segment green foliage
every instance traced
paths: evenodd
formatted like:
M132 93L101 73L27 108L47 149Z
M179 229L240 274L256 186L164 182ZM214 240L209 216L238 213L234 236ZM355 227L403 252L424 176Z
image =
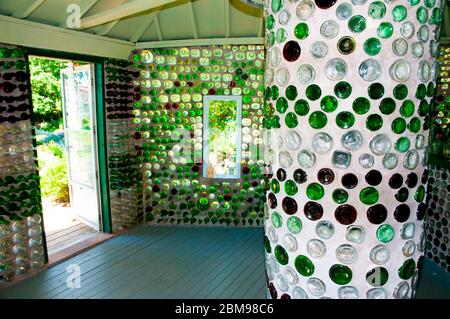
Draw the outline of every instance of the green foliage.
M52 141L47 144L45 144L38 147L38 152L41 186L42 195L45 197L49 197L56 202L67 203L70 201L69 194L69 190L67 170L67 158L66 154L62 148Z
M90 130L91 126L91 122L90 119L83 118L82 120L81 118L81 128L86 130Z
M237 118L236 112L237 108L236 101L213 100L209 102L209 122L210 128L215 128L221 131L225 131L231 129L235 130L236 120L236 116Z
M30 67L33 105L34 119L37 126L48 131L53 131L61 127L63 119L62 112L62 102L60 78L60 70L67 67L66 63L58 60L52 60L33 57L30 60Z
M63 149L54 142L52 141L46 145L49 151L53 154L53 156L61 158L65 157L65 154Z
M236 151L235 137L237 130L236 126L237 114L237 106L236 101L213 100L209 102L209 123L210 129L209 146L209 150L216 153L218 162L222 162L226 157L235 155Z

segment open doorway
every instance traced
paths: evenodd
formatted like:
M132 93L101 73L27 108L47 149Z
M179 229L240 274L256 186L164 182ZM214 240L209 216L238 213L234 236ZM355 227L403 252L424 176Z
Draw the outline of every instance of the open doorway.
M29 56L33 109L33 123L35 127L44 223L48 254L50 263L63 259L99 241L101 236L101 210L99 196L96 133L95 125L96 121L94 75L94 65L90 63L34 56Z

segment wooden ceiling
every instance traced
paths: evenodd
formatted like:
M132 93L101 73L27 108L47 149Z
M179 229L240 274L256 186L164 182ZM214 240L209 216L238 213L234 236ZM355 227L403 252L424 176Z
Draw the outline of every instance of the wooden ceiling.
M226 38L254 38L263 36L263 10L247 5L238 0L76 0L0 0L0 14L56 27L73 29L67 23L73 5L79 6L81 17L81 28L76 31L90 33L110 38L134 42L148 42L199 39Z

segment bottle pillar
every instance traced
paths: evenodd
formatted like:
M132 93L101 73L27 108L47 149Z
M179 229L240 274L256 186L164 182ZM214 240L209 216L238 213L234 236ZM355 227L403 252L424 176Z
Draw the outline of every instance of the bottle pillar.
M270 187L267 198L268 218L265 222L268 287L271 298L414 298L425 239L422 226L426 208L425 195L427 178L426 159L430 104L434 95L439 33L443 2L431 0L379 1L356 0L345 2L333 0L265 0L267 58L266 69L266 93L268 114L265 119L266 127L270 128L268 160L271 164Z

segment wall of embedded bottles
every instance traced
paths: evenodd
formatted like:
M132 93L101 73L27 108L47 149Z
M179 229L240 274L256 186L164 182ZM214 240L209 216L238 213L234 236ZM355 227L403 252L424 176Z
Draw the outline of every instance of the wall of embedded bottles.
M448 168L445 168L434 165L430 165L429 170L430 170L428 182L428 192L429 202L424 230L427 235L426 252L426 256L434 261L447 271L450 272L450 176Z
M106 59L104 64L105 70L105 105L106 109L108 165L112 226L114 232L131 227L142 221L142 177L139 160L141 135L136 129L137 127L134 122L133 104L135 99L139 99L139 86L133 87L133 79L139 76L139 72L132 69L132 63L126 60Z
M5 282L12 281L16 275L24 274L30 270L42 267L45 262L42 225L39 180L37 168L37 159L35 150L33 146L33 131L30 119L30 98L28 69L26 54L22 48L0 44L0 285Z
M450 87L449 89L450 81L450 44L442 44L440 48L440 55L438 59L440 65L440 69L437 84L434 107L432 110L432 121L430 133L430 147L429 154L443 159L450 160Z
M450 273L450 197L450 127L450 44L442 44L440 48L440 71L437 84L434 106L431 112L432 121L431 121L429 154L432 155L430 161L433 163L429 166L428 199L428 208L426 217L425 230L427 235L426 252L426 256L430 258Z
M142 138L144 213L145 222L162 224L231 225L258 226L262 224L265 190L263 176L264 168L261 156L263 106L264 46L241 46L223 46L135 50L131 56L135 68L140 71L140 77L133 83L141 88L139 99L135 99L134 110L136 128ZM202 113L203 109L202 98L206 95L225 95L242 96L242 168L241 179L228 181L202 178L202 130L203 124ZM180 158L172 155L187 144L191 151L191 156ZM257 145L255 151L250 145Z

